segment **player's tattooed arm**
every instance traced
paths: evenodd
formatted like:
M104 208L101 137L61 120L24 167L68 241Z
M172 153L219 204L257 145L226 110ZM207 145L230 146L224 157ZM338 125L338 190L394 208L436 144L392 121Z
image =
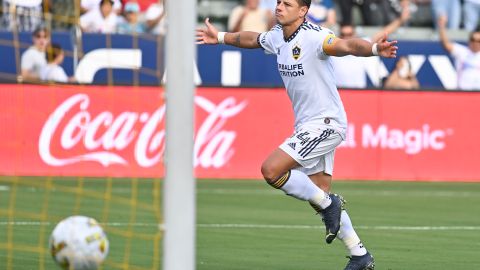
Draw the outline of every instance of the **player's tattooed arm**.
M344 56L348 55L363 56L371 56L372 54L371 47L372 49L372 44L365 40L357 38L345 39L341 39L332 35L326 38L323 44L323 49L326 54L333 56Z
M398 48L396 45L398 41L387 41L387 37L386 35L379 40L375 43L370 42L359 38L343 39L338 38L333 35L329 35L323 42L323 50L327 55L336 56L354 55L355 56L366 56L378 55L383 57L392 58L396 57L396 53Z
M225 44L226 44L242 48L260 48L260 46L257 41L257 36L258 38L259 33L247 31L241 31L243 32L230 33L226 33L224 38Z
M240 33L237 33L235 39L234 46L238 46L236 47L240 46Z

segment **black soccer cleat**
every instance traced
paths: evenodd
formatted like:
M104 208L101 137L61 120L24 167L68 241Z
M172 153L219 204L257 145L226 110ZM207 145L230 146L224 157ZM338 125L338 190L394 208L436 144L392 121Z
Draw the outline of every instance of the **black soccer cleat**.
M369 253L367 252L365 255L361 256L351 256L346 258L350 258L350 259L344 270L374 270L375 264L373 256Z
M332 201L330 205L326 208L321 210L320 212L323 218L326 228L326 235L325 239L327 244L331 244L336 237L339 231L340 227L340 223L342 207L343 204L340 196L336 194L329 194Z

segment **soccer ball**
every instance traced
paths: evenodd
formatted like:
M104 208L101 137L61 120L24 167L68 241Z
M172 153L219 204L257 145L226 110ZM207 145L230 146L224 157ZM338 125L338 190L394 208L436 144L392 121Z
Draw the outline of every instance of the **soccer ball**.
M107 256L109 248L109 243L106 235L102 228L95 219L84 216L71 216L59 222L54 229L50 237L50 249L52 257L57 264L64 269L75 270L90 270L97 269Z

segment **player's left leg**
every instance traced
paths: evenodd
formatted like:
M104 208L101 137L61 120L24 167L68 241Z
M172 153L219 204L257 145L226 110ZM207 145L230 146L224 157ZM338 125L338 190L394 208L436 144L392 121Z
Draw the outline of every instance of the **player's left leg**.
M354 228L350 218L344 206L343 197L342 199L343 207L340 220L341 224L337 238L341 240L349 251L350 255L350 260L345 269L346 270L367 270L374 269L374 260L361 241ZM329 193L331 188L332 176L329 174L323 171L309 176L312 181L313 182L322 189ZM317 212L321 214L315 206L312 206ZM327 166L326 170L328 170L328 161L326 161Z

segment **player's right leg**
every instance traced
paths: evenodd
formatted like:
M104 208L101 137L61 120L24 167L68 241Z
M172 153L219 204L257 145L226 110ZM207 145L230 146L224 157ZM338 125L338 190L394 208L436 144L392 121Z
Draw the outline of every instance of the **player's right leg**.
M262 165L262 174L268 184L277 189L281 189L288 195L301 200L307 201L315 208L319 210L324 218L327 232L326 239L326 243L331 243L337 235L340 228L340 224L341 202L339 198L335 196L331 196L326 192L312 182L310 178L303 172L292 168L299 167L297 162L285 152L280 149L276 149L265 161Z

